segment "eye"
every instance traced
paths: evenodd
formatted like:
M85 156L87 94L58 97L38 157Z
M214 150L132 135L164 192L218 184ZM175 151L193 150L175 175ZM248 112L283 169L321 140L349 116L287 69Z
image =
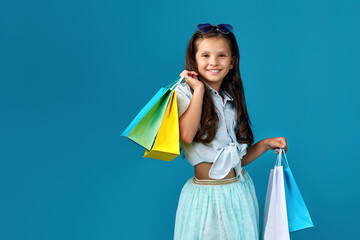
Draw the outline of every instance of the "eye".
M226 57L226 54L221 54L218 56L222 57ZM208 54L203 54L202 57L208 57Z

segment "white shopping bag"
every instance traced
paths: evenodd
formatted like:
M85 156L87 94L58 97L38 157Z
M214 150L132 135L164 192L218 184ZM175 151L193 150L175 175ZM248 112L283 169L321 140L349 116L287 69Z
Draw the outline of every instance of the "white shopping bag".
M267 191L263 217L262 238L264 240L289 240L290 238L288 224L286 205L285 190L284 184L283 169L281 165L281 150L273 170L271 168Z

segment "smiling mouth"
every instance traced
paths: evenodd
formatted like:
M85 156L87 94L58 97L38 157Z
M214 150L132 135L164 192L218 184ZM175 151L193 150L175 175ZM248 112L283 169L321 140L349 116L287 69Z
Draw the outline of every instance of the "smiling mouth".
M213 73L217 73L221 71L222 70L206 70Z

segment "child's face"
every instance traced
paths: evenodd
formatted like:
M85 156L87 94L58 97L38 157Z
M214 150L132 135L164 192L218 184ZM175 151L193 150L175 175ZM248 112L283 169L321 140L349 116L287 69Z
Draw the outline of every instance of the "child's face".
M224 78L233 67L235 59L235 57L231 57L231 52L228 40L220 37L214 37L210 38L199 39L196 43L197 47L197 51L195 55L196 60L198 67L199 74L200 74L206 79L210 86L218 90L219 89ZM215 72L208 71L211 69L218 69L221 71Z

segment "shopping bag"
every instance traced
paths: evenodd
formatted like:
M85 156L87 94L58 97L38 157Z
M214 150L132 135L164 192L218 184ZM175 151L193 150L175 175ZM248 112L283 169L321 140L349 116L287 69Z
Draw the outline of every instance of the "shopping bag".
M280 158L283 150L284 162L284 167L283 169L284 173L284 177L285 191L287 211L289 230L291 232L311 227L315 227L311 219L310 215L303 199L299 189L296 183L288 163L286 155L284 149L280 149Z
M286 205L285 193L283 173L283 168L281 165L281 159L277 158L277 160L274 169L271 169L269 179L264 209L263 220L263 227L261 236L263 240L289 240L290 238L288 226L287 212Z
M171 161L180 154L179 139L179 129L178 114L176 96L176 91L173 91L168 105L165 114L163 118L158 132L154 143L150 151L146 150L145 151L144 157L153 158L162 160Z
M154 142L155 138L160 126L172 93L177 85L182 81L183 77L179 76L174 83L160 89L156 94L143 108L133 120L121 135L128 138L142 146L147 149L150 150Z

